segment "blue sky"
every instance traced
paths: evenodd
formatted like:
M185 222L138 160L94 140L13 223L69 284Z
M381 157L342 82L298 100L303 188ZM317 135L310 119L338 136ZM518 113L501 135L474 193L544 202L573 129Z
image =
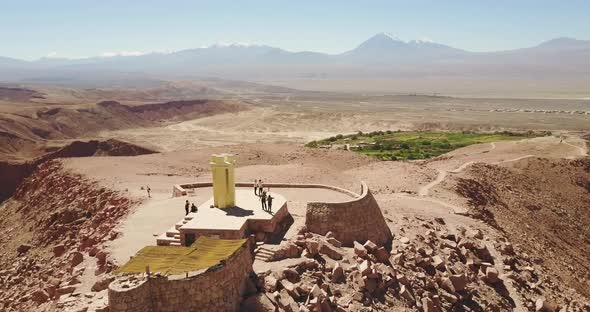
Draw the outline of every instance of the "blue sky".
M529 0L475 0L355 1L312 0L272 1L239 0L231 1L169 1L101 0L53 1L0 0L0 55L24 59L32 59L48 56L77 58L105 54L179 50L200 47L222 42L232 42L270 45L294 51L307 50L331 53L337 53L349 50L376 33L389 32L405 40L426 38L442 43L472 51L489 51L531 46L552 38L564 36L590 40L590 0L537 1Z

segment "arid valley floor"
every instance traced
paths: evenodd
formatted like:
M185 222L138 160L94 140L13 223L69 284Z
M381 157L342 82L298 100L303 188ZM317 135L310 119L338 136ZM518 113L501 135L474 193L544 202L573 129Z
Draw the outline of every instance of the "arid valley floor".
M263 180L270 183L303 183L326 184L357 192L363 180L377 201L394 238L384 262L373 248L330 246L321 266L314 259L300 256L255 259L253 269L261 278L241 304L244 311L308 311L310 298L323 291L330 300L329 308L338 311L438 311L430 308L434 293L444 311L590 311L590 159L588 155L590 111L589 100L551 99L458 98L434 95L391 95L301 91L285 88L233 82L175 82L151 88L133 89L73 89L37 86L0 88L0 292L0 311L108 311L107 287L116 269L144 245L155 244L155 238L184 216L183 206L158 209L170 197L173 184L210 181L209 157L224 152L237 155L236 181ZM375 130L510 131L551 131L553 135L516 141L471 145L429 160L413 161L380 161L346 150L304 148L306 142L335 135ZM330 241L325 237L300 230L304 224L307 203L326 194L310 192L306 194L285 190L293 223L280 243L260 246L274 255L306 245L305 240ZM430 276L420 265L422 258L443 259L444 273ZM199 205L209 199L210 188L187 197ZM446 282L446 273L465 277L464 285ZM378 287L364 273L364 268L376 276ZM151 187L151 198L146 195L145 186ZM374 268L364 267L369 258ZM312 287L322 281L321 291Z

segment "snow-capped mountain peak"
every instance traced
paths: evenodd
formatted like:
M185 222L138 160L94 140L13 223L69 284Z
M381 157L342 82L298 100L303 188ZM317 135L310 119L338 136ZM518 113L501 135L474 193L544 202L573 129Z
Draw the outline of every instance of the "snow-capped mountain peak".
M403 41L398 37L392 34L393 33L386 32L383 32L379 33L372 37L375 38L388 39L394 41Z

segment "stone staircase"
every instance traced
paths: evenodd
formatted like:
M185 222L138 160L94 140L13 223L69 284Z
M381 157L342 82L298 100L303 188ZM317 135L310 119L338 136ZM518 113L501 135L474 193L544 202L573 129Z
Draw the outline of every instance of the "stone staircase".
M271 249L270 249L264 245L258 245L257 243L257 246L254 251L256 261L257 260L268 262L274 257L275 251Z
M194 216L190 213L187 215L164 233L157 237L157 246L181 246L180 234L179 229L182 225L186 224L188 221L192 220Z

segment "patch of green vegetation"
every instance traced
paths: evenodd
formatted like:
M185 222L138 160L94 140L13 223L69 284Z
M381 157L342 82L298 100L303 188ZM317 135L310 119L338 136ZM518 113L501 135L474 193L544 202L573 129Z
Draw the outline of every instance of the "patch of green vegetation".
M357 152L375 157L382 160L407 160L426 159L438 156L459 148L474 144L526 139L535 137L551 135L551 132L513 132L507 131L488 133L464 132L428 132L410 131L406 132L398 131L375 131L369 133L357 132L359 133L344 135L340 134L326 139L310 142L305 145L308 147L316 148L324 146L349 144L351 149Z

